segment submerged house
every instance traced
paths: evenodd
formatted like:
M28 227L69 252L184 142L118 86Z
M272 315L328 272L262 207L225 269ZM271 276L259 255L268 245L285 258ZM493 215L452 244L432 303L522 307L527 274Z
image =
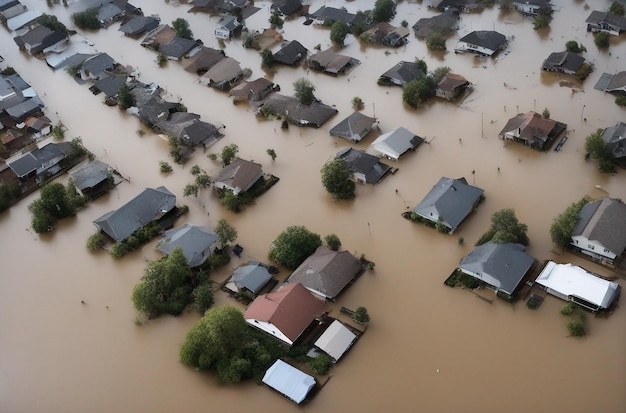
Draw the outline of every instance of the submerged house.
M210 123L206 122L200 120L200 115L188 112L175 112L166 120L160 121L153 126L157 131L171 137L177 138L181 144L190 147L195 147L199 145L207 147L223 137L217 127Z
M56 50L66 43L69 39L68 35L61 31L54 31L45 26L38 24L23 35L17 36L13 39L21 50L25 50L31 55L36 55L40 53L45 53Z
M164 55L170 60L180 61L184 57L195 47L198 46L198 42L194 40L186 39L179 37L175 37L166 43L160 45L158 51Z
M620 95L626 95L626 71L622 71L610 76L610 79L604 89L604 91L615 94Z
M469 81L462 76L457 74L447 73L441 80L437 85L435 91L435 95L448 100L452 100L462 93L466 89L470 86Z
M400 47L404 45L408 42L408 37L410 33L409 29L405 27L396 27L386 22L380 22L362 33L359 37L362 40L386 46L396 47Z
M392 171L391 167L381 162L378 157L367 153L364 151L351 148L347 148L340 151L336 154L336 159L342 159L353 173L355 181L367 184L376 184Z
M219 238L210 227L186 224L181 227L172 229L165 231L162 238L157 246L157 250L167 255L173 252L175 248L180 248L189 267L194 268L200 266L207 260L218 243Z
M243 71L238 61L230 57L226 57L221 59L206 72L200 79L200 83L222 90L228 90L238 83L243 77Z
M111 167L107 164L98 160L93 160L74 172L70 174L71 179L74 185L81 195L88 196L92 198L104 193L112 187L113 183L112 171Z
M284 283L289 284L299 283L312 293L326 300L334 301L341 292L350 284L364 271L360 261L348 251L333 251L325 246L319 246L313 254L306 259L287 279Z
M43 178L51 176L61 171L62 168L60 162L75 152L74 148L71 143L67 142L53 143L47 144L40 148L35 149L11 161L7 162L8 167L14 172L18 179L27 179L32 177Z
M112 210L93 221L95 226L115 241L120 242L127 238L139 229L154 221L158 222L171 213L176 210L176 196L163 186L156 188L148 188L144 190L134 198L116 210Z
M303 8L302 0L274 0L270 8L272 13L277 13L283 16L289 16L298 12Z
M337 363L353 345L358 338L358 336L338 320L334 320L314 343L314 347L327 354L333 363Z
M221 51L203 46L202 46L190 57L190 61L184 68L184 70L190 73L201 75L205 73L221 60L225 58L223 50Z
M587 26L587 31L592 32L605 32L617 36L621 35L622 32L626 31L626 17L612 14L607 12L603 12L594 10L586 20Z
M571 301L594 312L599 311L607 310L618 300L621 293L621 286L617 283L606 280L597 276L581 267L570 264L558 264L552 261L547 261L544 267L535 282L543 287L548 293L566 301Z
M223 190L228 190L232 191L234 195L239 195L239 193L249 190L257 181L262 178L263 174L262 166L260 164L237 158L228 165L225 166L213 179L213 186L218 189Z
M618 159L626 157L626 123L622 122L619 122L614 126L606 128L602 131L601 137L608 146L612 152L614 157Z
M259 101L265 99L270 93L279 88L279 87L269 80L265 78L259 78L252 81L244 81L240 84L232 88L229 92L229 96L233 96L237 99L245 100L253 102Z
M502 34L495 31L473 31L460 39L455 49L455 53L469 52L486 56L492 56L506 46L506 37Z
M293 40L288 43L275 53L273 54L274 62L283 64L293 66L297 65L307 57L308 51L302 44L297 41Z
M219 22L218 21L218 26L215 30L215 34L216 38L226 40L240 35L242 31L243 27L239 20L234 16L229 15L221 18Z
M552 6L548 0L513 0L513 7L520 12L526 17L535 17L539 14L544 14L549 15L553 10Z
M364 115L360 112L356 111L347 117L330 129L329 134L332 136L339 137L355 143L359 142L368 135L377 121L376 118Z
M626 206L620 199L603 198L584 205L578 215L576 224L572 233L571 246L576 250L603 264L613 265L624 253L626 249Z
M315 54L308 59L307 63L310 68L314 70L333 75L337 75L341 73L344 73L353 67L360 64L360 61L349 56L339 54L329 49L322 51Z
M543 118L540 114L531 111L524 114L519 114L509 120L503 129L499 132L499 137L504 140L507 139L522 143L527 146L540 151L548 149L556 138L566 130L567 126L566 124L550 119Z
M419 204L412 209L412 213L436 225L443 225L448 233L452 234L459 226L478 206L484 197L484 190L468 184L465 178L454 179L445 177L442 177L425 196Z
M273 365L266 371L261 381L271 388L297 404L302 403L307 397L316 384L315 378L307 374L285 362L279 359L275 361Z
M458 9L451 8L442 13L431 17L419 19L412 27L416 36L419 38L425 38L436 32L446 36L458 29L459 13Z
M535 258L525 252L525 245L514 243L508 243L498 244L491 241L476 247L461 260L458 268L464 273L483 282L497 293L501 292L511 297L518 288L535 262Z
M582 56L571 52L563 51L565 52L555 52L550 54L548 58L544 60L541 69L545 71L557 72L572 75L576 75L578 71L582 68L586 61Z
M114 59L109 55L105 53L100 53L86 59L82 64L80 68L80 76L82 80L92 80L96 81L108 76L112 71L116 63Z
M412 81L420 78L426 75L420 67L415 62L405 61L401 61L380 76L378 80L378 84L387 85L395 85L403 87L403 86Z
M381 135L371 144L373 149L389 159L397 161L402 155L410 150L414 150L425 140L417 135L402 127L400 127L392 131Z
M278 291L260 295L249 305L245 312L244 317L247 323L275 337L291 346L309 327L315 320L325 314L325 302L317 298L300 283L289 283L281 287Z
M304 105L296 98L274 93L268 97L266 101L258 109L264 108L272 114L279 115L292 122L300 126L310 126L316 128L320 127L333 116L338 112L338 110L320 102L315 101L309 105Z
M118 30L122 32L127 36L132 37L137 37L158 27L160 19L156 17L137 15L132 17L122 24Z
M270 281L272 279L272 275L269 271L269 267L257 261L250 261L245 264L237 267L227 281L224 287L230 291L237 294L247 294L252 297L256 297Z
M353 14L344 9L326 6L323 6L307 16L312 19L315 24L326 25L331 25L336 22L343 22L350 26L357 25L365 22L366 16L361 13Z

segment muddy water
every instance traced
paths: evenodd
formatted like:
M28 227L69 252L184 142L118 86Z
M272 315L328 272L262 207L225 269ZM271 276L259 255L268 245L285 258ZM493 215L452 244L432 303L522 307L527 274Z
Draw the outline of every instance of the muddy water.
M183 199L182 188L192 180L188 168L196 163L212 174L220 168L199 152L188 165L165 177L158 173L158 161L168 159L166 142L155 135L138 136L139 121L107 106L63 72L53 73L43 63L19 53L7 32L1 31L0 54L42 95L50 115L65 122L71 136L81 136L87 147L130 179L45 237L30 232L27 208L35 194L0 216L2 236L0 290L0 410L4 412L155 412L234 411L293 411L297 408L260 385L217 387L212 378L179 365L176 354L187 330L199 318L194 314L161 319L137 326L129 296L148 259L156 258L153 243L117 262L103 254L90 254L83 248L95 218L121 205L146 186L165 185L192 208L184 222L213 225L222 216L237 228L246 259L265 259L270 242L288 225L301 224L320 234L337 233L345 248L374 260L377 269L366 274L341 297L338 305L367 307L373 319L364 337L333 371L333 379L305 410L318 412L375 411L475 412L588 411L625 412L626 317L621 309L608 319L588 318L590 335L581 341L566 336L565 320L557 313L562 302L549 297L538 311L530 312L522 303L514 307L497 301L491 305L464 291L442 287L442 282L485 229L494 210L512 206L529 229L530 253L537 258L576 262L608 276L607 271L571 256L554 254L547 230L554 216L583 195L626 197L623 175L602 176L583 157L585 135L624 119L625 112L592 86L603 71L622 71L626 48L623 41L611 45L611 54L598 52L583 23L589 12L581 2L556 1L558 9L549 32L534 32L530 21L496 9L462 17L460 36L472 30L495 29L512 38L510 52L495 60L475 61L470 55L432 54L414 37L406 48L395 50L363 46L349 37L343 53L359 58L363 63L346 77L333 78L299 69L278 67L272 79L289 95L294 80L306 75L316 86L316 96L338 108L339 114L320 130L292 128L283 132L277 123L257 121L247 108L232 105L227 96L201 86L176 63L160 69L154 62L155 55L119 33L115 24L105 31L84 34L102 51L140 70L142 81L155 81L207 121L226 125L225 138L208 152L218 152L224 144L238 143L241 157L259 162L282 180L242 214L227 213L208 192L195 199ZM320 184L319 168L347 142L328 137L328 129L350 112L350 99L358 95L367 103L364 113L378 117L383 132L402 125L432 142L397 162L398 172L375 187L359 185L356 201L339 203L330 200ZM431 69L444 64L473 82L476 90L458 106L436 100L416 112L402 107L400 89L377 87L376 78L398 61L424 57ZM404 221L399 213L415 205L441 176L464 177L486 190L486 201L453 237ZM497 133L515 113L548 108L553 118L567 123L571 136L561 152L538 153L497 139ZM560 76L539 73L542 60L570 39L582 41L597 69L577 93L559 85ZM189 7L171 2L134 1L147 14L159 14L165 23L179 16L188 19L194 34L211 47L219 47L211 32L217 19L186 13ZM329 46L328 31L288 20L283 36L301 41L309 49ZM226 53L253 70L253 77L263 76L257 53L243 49L238 41L226 42ZM425 6L404 1L394 23L407 19L410 24L431 13ZM269 2L256 2L261 9L247 24L260 29L267 21ZM50 11L69 24L68 10L58 7ZM355 1L344 4L351 11L369 6L369 2ZM279 156L273 164L264 150L274 148ZM337 1L313 2L312 7L343 4ZM366 150L373 136L355 146ZM32 0L23 3L38 8L42 2ZM457 37L448 40L449 49L456 45ZM218 295L217 302L235 304ZM215 277L223 280L228 270Z

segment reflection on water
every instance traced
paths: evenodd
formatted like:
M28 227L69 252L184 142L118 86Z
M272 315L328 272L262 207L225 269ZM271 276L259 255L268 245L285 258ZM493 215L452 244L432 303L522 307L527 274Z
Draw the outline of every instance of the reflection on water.
M2 274L0 278L0 410L10 412L91 412L250 411L262 404L265 411L293 411L294 406L262 386L217 387L212 379L178 364L177 350L188 328L199 318L195 314L157 320L138 327L129 296L147 261L157 257L153 243L117 262L105 254L89 254L83 245L93 231L92 220L121 205L145 187L165 185L192 209L184 222L213 225L223 216L238 229L245 256L240 260L265 259L270 242L288 225L299 224L321 234L336 233L346 248L377 263L375 271L367 273L343 295L337 305L367 307L374 321L351 353L334 368L332 380L306 410L320 412L369 411L455 411L524 412L536 408L546 411L596 411L617 412L626 410L624 370L626 335L624 311L619 310L607 320L589 317L590 335L581 341L568 337L564 319L557 312L563 303L549 296L540 309L531 313L522 302L514 307L497 300L491 305L462 290L445 289L442 282L486 228L493 211L511 206L529 229L530 253L540 260L572 261L606 275L606 270L554 250L547 231L553 218L572 202L585 195L626 197L622 177L599 175L594 165L584 160L584 137L625 117L612 98L591 88L602 72L623 70L624 40L611 45L610 53L598 53L583 23L589 12L582 3L558 1L550 31L533 32L531 22L514 13L492 9L476 15L463 15L458 35L447 40L451 50L459 37L473 30L496 29L511 39L509 52L494 59L478 60L469 55L432 54L414 36L404 49L364 47L351 36L342 52L363 62L346 76L335 78L297 68L277 67L273 79L289 95L294 81L305 76L316 85L316 97L340 110L322 129L281 128L277 122L257 121L250 109L232 104L226 95L201 86L175 62L159 69L153 53L117 31L118 24L85 36L118 61L140 69L142 81L155 81L205 120L225 127L225 138L206 152L219 152L223 145L237 143L240 157L262 163L265 170L281 178L280 182L240 215L224 211L210 192L186 200L181 189L191 181L190 166L196 163L213 175L220 167L199 151L189 163L166 177L159 173L159 161L168 159L167 143L155 135L138 136L139 121L107 106L63 72L51 72L44 63L20 53L7 32L1 29L0 54L43 96L49 115L58 117L96 156L130 178L45 238L30 232L27 206L37 195L33 195L0 217ZM319 169L348 142L329 137L328 130L350 113L354 95L366 101L365 114L378 117L383 133L402 125L430 141L395 164L400 170L376 186L358 186L356 201L333 202L321 187ZM399 88L378 87L375 79L398 61L424 58L432 69L445 64L474 83L474 92L458 105L434 100L417 111L405 109ZM399 214L415 205L441 176L464 177L485 190L486 200L453 237L405 221ZM553 118L568 124L570 138L560 152L539 153L496 139L500 128L516 113L548 108ZM559 87L560 75L540 73L539 67L550 52L562 50L567 40L581 41L589 50L585 55L597 69L581 87ZM188 13L189 5L144 0L133 2L147 14L158 14L165 23L179 17L187 18L195 35L211 47L220 47L211 32L218 18ZM297 39L310 50L330 47L327 29L302 25L302 18L287 21L283 35L288 40ZM226 41L225 52L253 71L253 78L264 76L257 51L243 49L239 40ZM434 14L423 4L407 1L400 3L395 25ZM260 30L267 22L269 2L255 2L260 9L246 24ZM350 12L372 5L367 0L344 3ZM51 9L67 24L72 8ZM312 10L323 4L341 6L339 1L313 1ZM273 147L279 156L273 163L265 152ZM367 150L372 135L354 146ZM219 295L218 304L236 304ZM42 7L41 2L29 0L27 6Z

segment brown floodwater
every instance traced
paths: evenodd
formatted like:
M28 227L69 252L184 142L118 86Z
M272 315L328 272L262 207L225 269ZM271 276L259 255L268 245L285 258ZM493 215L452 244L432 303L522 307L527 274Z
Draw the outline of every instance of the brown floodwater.
M407 46L396 50L362 45L351 37L342 52L363 62L346 76L334 78L297 68L277 67L272 79L291 95L293 81L306 76L316 85L316 96L340 112L319 130L291 127L284 132L277 122L258 121L244 105L234 106L226 95L202 86L176 62L159 69L153 53L117 31L119 24L86 36L98 50L140 70L142 81L155 81L206 121L226 126L224 138L206 152L219 152L225 144L237 143L240 157L261 162L265 170L281 178L279 183L239 215L226 212L209 191L191 199L182 198L183 187L193 179L188 170L195 163L213 175L220 167L199 150L188 164L163 177L159 172L159 160L168 160L168 144L155 134L138 135L139 120L106 105L62 71L53 72L41 61L19 52L9 33L0 28L0 53L42 96L49 116L66 124L69 137L80 136L86 147L129 179L45 236L31 232L27 205L37 197L35 193L1 215L0 284L0 411L13 413L52 412L96 412L297 411L295 406L261 385L217 386L211 374L201 374L178 363L178 349L187 331L200 317L193 313L135 324L137 315L130 300L131 290L141 276L147 260L157 258L154 242L120 260L86 251L85 240L96 230L91 221L127 201L145 187L165 185L191 208L181 222L214 225L222 216L237 228L244 253L215 277L222 281L241 260L266 258L270 242L288 225L303 225L320 234L337 233L344 247L377 263L347 291L332 308L366 306L373 319L364 337L332 371L332 380L304 410L314 412L529 412L626 412L626 315L622 308L606 319L588 316L589 335L580 340L568 336L559 300L548 296L538 311L528 310L523 302L513 306L499 300L490 305L467 291L444 287L443 281L488 226L492 212L511 207L527 226L531 244L528 250L535 258L577 263L607 276L610 272L571 255L555 251L547 229L555 216L584 195L626 198L623 171L614 176L598 174L595 164L584 160L584 138L592 132L624 120L626 112L592 86L603 72L624 70L626 42L613 39L609 53L598 51L583 23L590 11L581 1L554 0L557 9L549 31L533 31L531 21L493 8L479 14L463 15L458 35L447 40L449 49L468 31L496 29L511 39L509 51L495 59L475 60L471 55L433 54L414 35ZM403 126L431 141L395 164L399 171L376 186L359 186L354 202L331 201L319 181L322 164L349 143L329 136L327 130L350 113L353 95L366 101L365 114L378 117L382 132ZM400 88L377 87L375 79L398 61L424 58L431 69L445 64L474 83L474 91L460 105L434 100L415 112L402 106ZM486 200L454 236L449 236L404 220L399 214L417 203L441 176L465 177L485 190ZM553 118L568 124L570 138L560 152L539 153L496 137L508 119L519 112L548 108ZM539 72L540 65L550 52L562 50L567 40L582 41L596 70L577 92L558 83L566 77ZM146 14L158 14L164 23L183 16L207 46L219 47L212 31L218 18L188 13L188 4L134 0ZM300 40L308 49L329 47L328 30L303 24L300 18L285 22L284 38ZM258 55L236 40L226 42L225 52L253 71L253 78L264 76ZM396 24L434 14L423 4L405 1L399 4ZM262 9L248 20L248 27L260 29L267 24L269 2L255 2ZM47 11L69 24L69 10L59 6ZM345 2L348 11L371 7L372 1ZM313 1L312 11L323 4L341 6L343 1ZM274 147L279 157L272 163L265 149ZM44 1L26 0L27 6L46 8ZM218 293L217 304L238 305ZM354 146L367 150L373 135Z

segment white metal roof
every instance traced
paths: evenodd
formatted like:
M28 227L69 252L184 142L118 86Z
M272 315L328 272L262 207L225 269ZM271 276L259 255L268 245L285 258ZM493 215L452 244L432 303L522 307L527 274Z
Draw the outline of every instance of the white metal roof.
M580 267L570 264L558 264L552 261L549 261L536 280L537 283L560 293L566 296L573 296L581 298L602 308L607 308L610 304L616 292L617 284L598 277Z
M277 360L266 372L262 380L266 384L284 395L298 404L302 402L316 383L313 377L301 371L281 360Z
M329 355L335 360L339 360L344 353L348 350L356 338L356 335L340 322L336 319L323 333L314 344L317 347Z

